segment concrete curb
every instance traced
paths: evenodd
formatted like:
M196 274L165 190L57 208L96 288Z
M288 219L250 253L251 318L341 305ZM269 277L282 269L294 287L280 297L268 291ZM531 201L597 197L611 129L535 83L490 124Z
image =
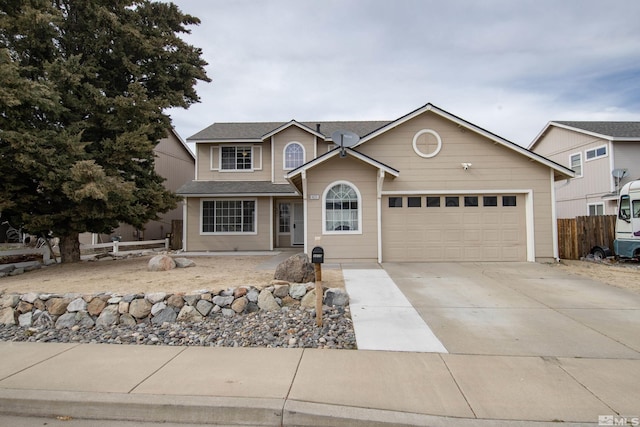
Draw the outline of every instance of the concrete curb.
M0 389L0 414L28 417L44 417L67 416L79 419L110 420L115 421L141 421L155 423L169 423L231 425L280 426L282 421L282 410L284 403L283 399L187 396L147 395L112 393L94 393L5 389Z

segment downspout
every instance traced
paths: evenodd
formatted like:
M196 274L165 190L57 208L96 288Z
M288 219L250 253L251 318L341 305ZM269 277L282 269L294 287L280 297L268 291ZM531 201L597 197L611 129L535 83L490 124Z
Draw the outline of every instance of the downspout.
M558 230L556 204L555 184L554 177L554 173L553 169L550 169L551 181L551 199L552 221L552 230L553 252L553 256L556 261L559 262Z
M381 222L382 220L381 216L382 208L382 191L385 174L384 170L380 169L378 170L377 185L377 241L378 263L382 263L382 226Z

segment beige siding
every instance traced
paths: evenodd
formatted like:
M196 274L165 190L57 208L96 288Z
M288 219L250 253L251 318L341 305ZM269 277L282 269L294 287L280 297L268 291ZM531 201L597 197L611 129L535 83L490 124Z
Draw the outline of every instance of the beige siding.
M187 235L187 251L228 251L269 250L270 246L270 197L257 198L256 210L257 220L257 234L235 235L221 235L217 234L207 235L200 234L201 224L201 199L197 198L187 198L187 224L188 228Z
M307 201L307 228L308 250L319 245L325 249L325 262L377 261L377 220L376 169L351 157L343 158L336 157L324 163L322 167L310 170L307 174L308 186L308 197L315 195L320 199ZM357 188L361 195L362 228L360 234L349 234L339 235L323 233L322 211L323 207L322 196L328 186L337 181L347 181Z
M438 116L432 112L427 112L360 146L358 150L400 171L400 176L392 180L385 180L383 191L406 192L406 191L427 193L435 191L481 191L485 190L504 191L507 195L509 189L520 190L529 190L533 191L535 252L536 258L553 258L551 191L551 176L549 168L531 160L509 148L500 145ZM414 135L422 129L433 129L440 135L442 142L441 152L432 158L424 158L417 155L412 146ZM471 167L465 171L460 163L472 163Z
M241 181L271 181L271 151L269 141L262 144L240 143L218 144L210 144L200 143L196 145L198 164L197 170L198 174L197 179L202 180ZM219 147L226 145L249 146L253 147L254 159L254 165L259 168L259 151L261 151L261 169L250 171L226 171L212 170L219 168Z
M305 154L304 163L308 162L314 158L315 144L315 137L307 132L295 126L291 126L272 137L272 142L274 146L274 157L273 161L275 174L274 175L274 183L285 183L287 182L284 176L291 170L284 170L284 150L287 145L288 144L295 141L299 143L303 146Z
M602 196L614 191L614 186L610 171L611 171L610 145L607 140L565 129L555 127L551 127L535 146L535 151L564 166L571 167L570 157L575 154L580 153L582 157L582 177L577 177L567 181L556 182L557 218L571 218L582 215L587 215L589 203L604 203L607 211L612 209L612 205L603 201ZM607 146L607 157L586 161L586 151L603 145Z
M625 184L635 179L640 179L640 141L636 142L614 142L613 146L614 168L628 169L627 175L621 181L620 188Z

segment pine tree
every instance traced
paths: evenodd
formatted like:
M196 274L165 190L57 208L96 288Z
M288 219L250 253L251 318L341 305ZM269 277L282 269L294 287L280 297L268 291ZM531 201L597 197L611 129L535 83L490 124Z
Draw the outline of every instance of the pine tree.
M174 4L137 0L0 0L0 188L0 214L33 234L53 233L60 238L62 262L70 262L80 260L78 235L83 232L110 233L121 221L141 229L146 222L175 207L178 197L163 188L163 178L155 174L153 148L166 135L171 123L164 111L172 107L188 107L199 100L195 90L197 80L210 81L205 72L200 50L184 42L178 35L188 32L187 26L200 24L198 18L182 13Z

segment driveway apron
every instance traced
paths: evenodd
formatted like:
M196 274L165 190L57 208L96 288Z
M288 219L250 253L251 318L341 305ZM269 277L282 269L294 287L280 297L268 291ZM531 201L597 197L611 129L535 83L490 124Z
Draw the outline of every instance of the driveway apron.
M346 289L349 294L351 311L358 349L363 350L375 350L421 352L432 352L447 353L446 349L385 271L381 269L343 269L343 275Z
M450 353L497 355L640 359L640 295L585 278L568 275L548 264L526 263L384 263L384 269Z

